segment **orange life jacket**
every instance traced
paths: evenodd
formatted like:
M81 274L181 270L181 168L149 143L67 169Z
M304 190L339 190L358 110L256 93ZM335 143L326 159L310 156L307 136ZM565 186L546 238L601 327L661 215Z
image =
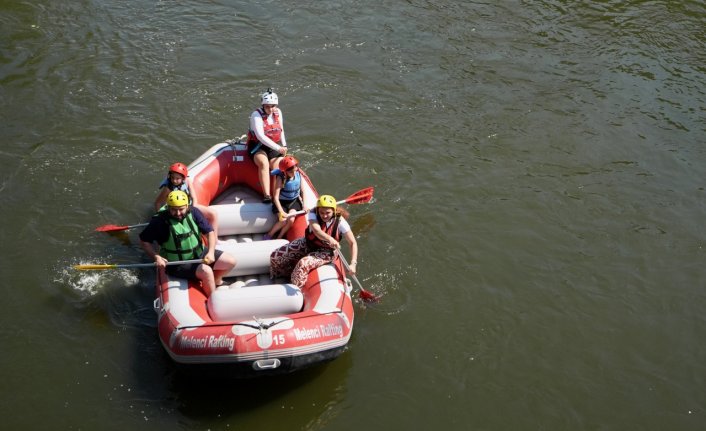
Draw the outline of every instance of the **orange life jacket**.
M273 123L268 123L268 116L262 108L258 108L257 112L261 115L263 123L264 134L273 141L279 144L280 142L283 129L280 121L279 108L275 109L272 115L273 117ZM250 129L248 132L248 144L259 142L254 131Z

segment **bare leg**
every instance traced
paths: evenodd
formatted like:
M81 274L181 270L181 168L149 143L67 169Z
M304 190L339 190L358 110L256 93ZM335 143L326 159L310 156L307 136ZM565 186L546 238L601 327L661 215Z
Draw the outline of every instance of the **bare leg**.
M293 226L294 222L294 217L290 217L283 220L284 225L282 226L280 231L278 235L278 239L284 238L289 229ZM291 215L297 211L294 210L290 210L289 214Z
M286 221L278 221L270 230L267 234L270 238L273 238L275 234L276 233L284 226L285 226Z
M214 281L217 286L223 283L223 277L235 267L236 263L235 257L228 253L224 252L214 264L213 269L214 277Z
M277 158L272 159L269 161L269 165L270 171L278 168L280 161L284 158L280 157L275 157ZM270 176L270 190L273 190L275 187L275 182L276 180L274 176ZM269 171L268 174L269 176Z
M263 197L268 197L272 195L270 193L271 187L269 170L270 166L266 154L263 152L257 152L253 158L255 163L258 168L259 179L260 183L262 189Z
M210 266L202 264L197 267L196 276L201 282L207 296L207 297L211 295L215 290L216 286L214 278L214 273Z

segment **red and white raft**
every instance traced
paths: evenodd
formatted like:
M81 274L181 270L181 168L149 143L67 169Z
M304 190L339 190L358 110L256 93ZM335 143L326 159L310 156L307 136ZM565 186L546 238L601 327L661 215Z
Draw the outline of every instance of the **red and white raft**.
M246 152L246 146L239 141L216 144L189 165L189 174L194 189L190 191L200 203L207 203L218 212L219 222L217 248L233 254L238 264L225 279L226 283L207 298L198 282L167 277L163 271L158 271L154 308L158 315L158 329L161 342L174 361L181 364L224 364L235 377L286 373L336 358L344 351L353 330L354 309L350 294L351 288L340 261L319 268L311 272L304 287L300 289L283 279L273 280L269 279L269 257L271 252L288 241L282 240L264 240L263 236L277 220L269 204L263 204L256 167ZM306 225L305 215L299 215L286 237L290 240L303 236ZM305 188L311 201L306 206L313 207L317 193L308 177L301 171Z

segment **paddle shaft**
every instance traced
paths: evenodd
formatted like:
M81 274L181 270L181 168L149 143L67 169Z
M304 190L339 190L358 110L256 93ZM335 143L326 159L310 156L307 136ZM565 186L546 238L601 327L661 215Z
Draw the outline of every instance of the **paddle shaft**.
M150 223L140 223L138 224L130 225L125 228L127 229L131 229L140 227L144 227L148 225Z
M133 268L148 267L152 267L156 266L156 262L151 263L127 264L97 264L75 265L73 269L82 270L102 270L124 268ZM204 261L201 259L191 259L193 260L173 261L167 262L166 265L177 265L186 264L201 263Z
M291 214L287 214L284 218L292 217L293 216L303 214L307 212L308 211L303 210L299 210ZM347 200L340 200L342 201L337 201L336 204L339 205L347 202L345 201Z
M149 223L139 223L141 224L127 225L123 226L113 225L112 224L100 226L95 229L95 231L102 232L110 232L123 231L135 228L147 226Z
M350 266L342 253L339 250L337 253L341 261L348 272L356 284L360 291L360 297L366 300L378 301L378 297L371 292L366 290L359 281L356 275L352 273Z
M369 202L372 197L374 191L372 187L368 187L370 188L363 189L349 196L345 199L337 201L336 204L339 205L345 203L356 204ZM286 218L306 213L306 210L299 210L292 214L288 214L283 218Z

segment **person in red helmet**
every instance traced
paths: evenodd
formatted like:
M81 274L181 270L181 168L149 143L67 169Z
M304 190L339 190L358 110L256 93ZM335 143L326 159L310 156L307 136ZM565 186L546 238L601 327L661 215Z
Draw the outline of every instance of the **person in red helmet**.
M190 195L189 190L188 169L183 163L177 162L172 164L169 168L167 176L162 182L159 187L160 191L154 202L155 211L158 211L165 205L168 194L172 191L179 190L184 191L189 197Z
M159 186L160 192L155 200L155 211L158 211L164 207L170 192L178 190L185 192L189 198L190 205L199 209L207 219L213 228L217 238L218 226L218 220L216 212L211 210L209 206L197 203L190 193L191 181L188 175L188 169L186 165L180 162L175 162L169 168L167 176Z
M294 213L300 210L308 211L305 202L304 190L301 186L302 177L298 167L299 161L291 155L287 155L279 162L279 168L271 172L275 177L273 200L272 209L273 213L278 214L279 220L270 230L265 236L265 239L271 239L275 237L279 239L283 238L294 223Z
M282 157L287 154L287 145L283 125L284 121L282 113L278 106L278 95L269 88L261 97L261 107L252 112L250 119L250 125L247 136L248 153L258 168L258 175L262 190L264 203L272 202L269 172L277 167Z

